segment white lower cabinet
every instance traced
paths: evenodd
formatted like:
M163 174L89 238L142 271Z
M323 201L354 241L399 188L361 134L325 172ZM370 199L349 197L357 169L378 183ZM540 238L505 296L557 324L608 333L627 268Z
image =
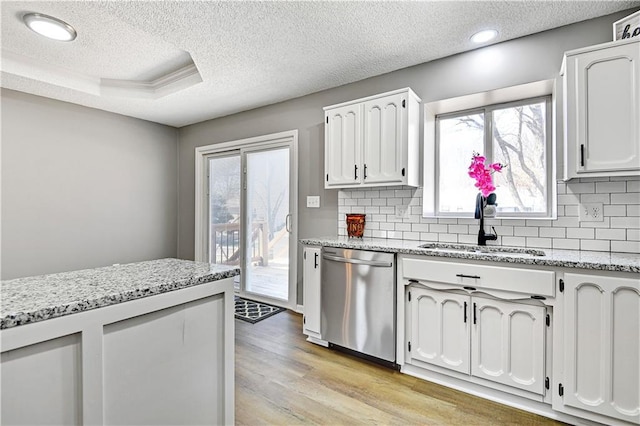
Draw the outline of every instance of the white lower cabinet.
M546 311L545 307L431 289L416 285L410 285L407 314L411 316L411 330L408 344L409 362L418 361L521 389L540 395L545 392L545 341Z
M545 326L546 308L542 307L471 296L473 322L471 337L471 375L526 390L540 395L544 394L545 366Z
M321 328L320 317L321 319L321 271L320 267L321 257L321 247L304 247L303 252L303 302L304 306L303 327L304 334L314 338L320 338Z
M411 299L409 303L411 319L411 337L409 349L411 359L443 367L466 374L470 374L470 328L468 318L468 312L469 296L428 289L416 286L410 288Z
M634 279L567 273L564 276L564 347L562 355L563 376L558 389L559 398L554 399L554 409L576 415L588 412L640 425L640 280ZM594 420L612 423L598 418Z

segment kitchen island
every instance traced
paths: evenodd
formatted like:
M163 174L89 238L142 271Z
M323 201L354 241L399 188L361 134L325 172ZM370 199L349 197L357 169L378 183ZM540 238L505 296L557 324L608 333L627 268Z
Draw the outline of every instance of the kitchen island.
M174 259L162 259L152 261L3 281L0 296L0 349L2 353L0 373L1 424L232 424L234 419L234 328L233 277L239 274L238 268Z

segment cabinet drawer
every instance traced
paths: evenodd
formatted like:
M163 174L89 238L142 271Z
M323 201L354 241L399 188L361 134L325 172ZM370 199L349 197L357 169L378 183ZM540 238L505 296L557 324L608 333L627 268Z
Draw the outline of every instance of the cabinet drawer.
M514 292L532 295L555 297L555 272L532 269L524 269L485 265L446 262L412 258L402 258L403 278L473 287L478 288Z

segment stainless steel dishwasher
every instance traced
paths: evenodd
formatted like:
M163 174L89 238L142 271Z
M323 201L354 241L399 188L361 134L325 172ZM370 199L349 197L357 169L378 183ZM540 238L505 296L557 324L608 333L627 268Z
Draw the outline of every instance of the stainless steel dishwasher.
M396 303L395 280L395 254L357 250L323 247L322 252L321 297L321 338L332 344L395 364L396 356Z

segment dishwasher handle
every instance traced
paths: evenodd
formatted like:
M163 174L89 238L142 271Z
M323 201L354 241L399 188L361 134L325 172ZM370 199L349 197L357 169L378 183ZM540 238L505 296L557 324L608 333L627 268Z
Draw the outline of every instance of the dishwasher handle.
M334 256L323 254L323 259L339 262L353 264L381 267L392 267L394 263L390 262L372 261L340 257L338 256Z

